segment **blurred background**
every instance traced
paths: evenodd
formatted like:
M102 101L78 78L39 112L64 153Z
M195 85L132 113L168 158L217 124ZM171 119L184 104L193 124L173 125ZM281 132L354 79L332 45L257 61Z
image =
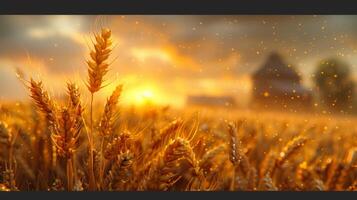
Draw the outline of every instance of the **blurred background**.
M176 107L195 106L247 109L275 109L294 112L311 111L326 114L352 114L357 113L356 89L355 85L357 70L357 16L332 15L324 16L271 16L177 16L173 15L143 16L130 15L126 16L68 16L50 15L48 16L0 16L0 102L29 100L28 93L16 76L15 70L19 69L27 75L43 81L50 93L58 97L64 96L65 81L74 80L80 85L84 97L89 94L85 87L87 78L86 63L91 45L92 35L102 27L108 27L112 30L115 47L111 58L112 62L106 81L107 87L99 94L104 100L118 83L124 84L124 91L121 104L140 106L150 104Z

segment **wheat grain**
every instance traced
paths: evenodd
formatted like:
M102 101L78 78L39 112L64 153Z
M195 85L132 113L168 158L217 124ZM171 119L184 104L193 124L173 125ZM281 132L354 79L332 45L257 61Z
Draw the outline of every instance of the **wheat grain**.
M56 107L47 92L43 89L42 82L40 81L36 82L31 77L29 89L30 89L30 95L31 97L34 101L38 109L43 113L44 113L51 127L52 127L56 130L57 123L56 108Z
M102 117L101 121L99 125L100 129L100 133L102 137L109 137L112 133L112 127L114 114L117 103L122 91L122 85L118 85L111 95L107 100Z
M112 42L111 39L111 32L109 29L103 28L101 34L96 34L95 37L95 43L93 43L94 49L90 52L90 56L91 60L87 60L88 70L88 86L87 84L88 90L92 93L94 93L100 90L102 86L104 76L105 76L108 71L108 68L109 64L107 63L107 59L108 59L112 50L111 49Z

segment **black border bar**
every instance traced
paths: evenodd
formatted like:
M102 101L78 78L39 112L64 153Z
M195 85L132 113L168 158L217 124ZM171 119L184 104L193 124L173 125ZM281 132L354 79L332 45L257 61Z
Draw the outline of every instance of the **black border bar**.
M263 14L317 14L357 14L357 0L0 0L0 13L3 14Z

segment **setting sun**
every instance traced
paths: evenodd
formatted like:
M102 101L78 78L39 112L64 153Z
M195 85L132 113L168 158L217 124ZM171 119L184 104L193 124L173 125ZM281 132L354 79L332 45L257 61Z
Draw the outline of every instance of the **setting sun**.
M147 89L143 91L138 91L136 95L135 96L135 101L137 104L141 104L152 103L154 100L154 96L155 98L153 91L149 89Z
M126 94L124 94L124 97L126 101L126 103L138 106L141 106L151 104L162 104L163 100L162 96L159 93L157 89L153 86L141 86L143 87L132 88L128 90Z

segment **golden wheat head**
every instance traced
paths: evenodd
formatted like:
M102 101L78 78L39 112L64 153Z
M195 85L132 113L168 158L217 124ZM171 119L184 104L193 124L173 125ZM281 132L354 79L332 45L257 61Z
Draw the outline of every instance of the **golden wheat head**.
M112 43L111 38L111 32L109 29L103 28L101 34L96 34L95 37L95 42L93 42L94 49L90 52L90 58L87 62L88 68L88 83L87 87L91 93L94 93L100 90L102 86L103 80L103 78L108 71L108 67L109 65L107 61L109 57L112 50L111 47Z
M117 104L122 91L122 85L118 85L111 95L107 100L100 124L100 134L103 136L108 136L111 134L112 130L113 118L114 118L115 110Z
M42 82L40 81L36 82L31 77L29 89L30 91L30 95L38 109L46 116L46 118L50 124L50 125L55 126L56 124L56 108L53 102L47 92L43 88Z

